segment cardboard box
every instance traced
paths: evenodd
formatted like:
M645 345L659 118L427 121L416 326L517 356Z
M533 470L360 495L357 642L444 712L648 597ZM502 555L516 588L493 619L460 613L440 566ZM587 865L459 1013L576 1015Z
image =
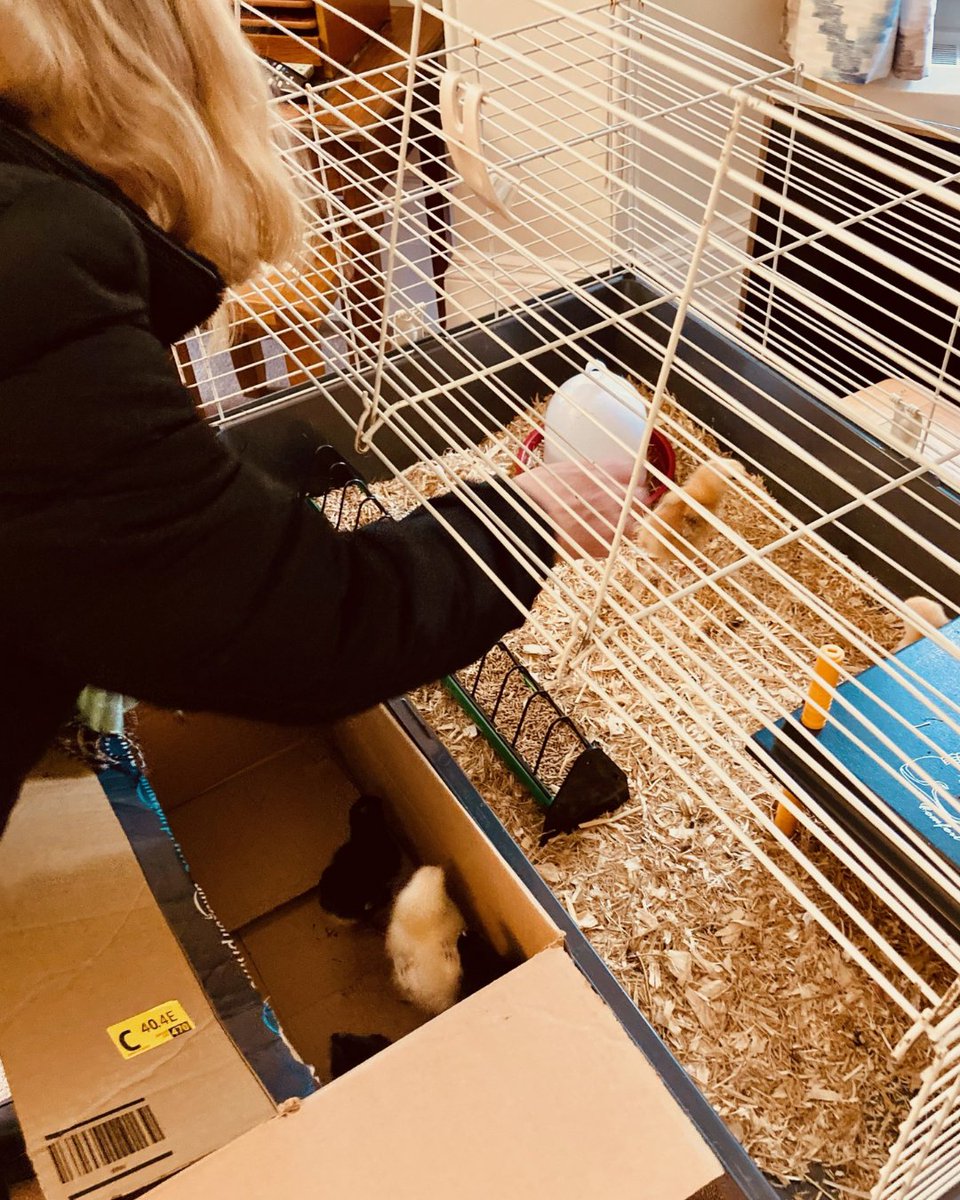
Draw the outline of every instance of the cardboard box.
M206 989L169 922L188 904L199 921L208 924L193 903L193 890L174 895L168 917L152 891L118 818L96 777L69 762L52 762L26 789L0 847L0 1046L32 1161L48 1197L64 1197L102 1187L95 1195L114 1196L163 1176L268 1118L277 1106L217 1016L211 994L217 975L232 974L230 953L214 955ZM149 1026L175 1007L191 1028L161 1044L146 1045ZM227 990L236 1017L258 1020L262 1002L243 978Z
M708 1118L710 1145L686 1112L704 1104L692 1087L682 1107L653 1065L568 954L556 912L548 915L449 786L454 775L423 750L433 744L406 709L380 708L327 730L287 730L218 718L145 713L139 732L160 812L142 779L133 800L109 803L98 779L69 763L54 763L29 784L0 847L0 1046L35 1167L48 1200L110 1199L148 1188L160 1198L349 1196L353 1200L412 1197L599 1197L614 1193L663 1200L741 1195L714 1150L724 1136ZM415 859L445 866L452 893L472 924L520 965L429 1023L393 992L380 930L341 924L322 911L313 892L320 873L345 836L348 807L360 789L385 797ZM226 1010L211 978L200 984L179 892L156 896L148 883L160 845L137 830L166 815L175 838L166 842L190 866L193 907L226 947L239 953L261 996L245 980ZM330 1033L384 1033L394 1044L341 1079L314 1091L299 1058L328 1079ZM266 1002L285 1034L266 1033L267 1071L245 1043ZM741 1180L751 1175L727 1134ZM488 831L498 828L489 810L478 810Z

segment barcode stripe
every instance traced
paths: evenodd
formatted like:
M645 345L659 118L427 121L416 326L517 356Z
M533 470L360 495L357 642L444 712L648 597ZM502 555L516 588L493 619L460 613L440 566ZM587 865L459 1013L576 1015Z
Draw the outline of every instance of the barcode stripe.
M137 1148L131 1124L131 1119L129 1115L125 1115L120 1118L115 1126L118 1138L122 1145L121 1158L126 1153L133 1153Z
M74 1178L79 1174L83 1172L83 1166L79 1151L75 1143L68 1143L65 1147L69 1154L72 1165Z
M95 1168L90 1160L88 1150L87 1136L87 1131L83 1131L77 1135L76 1141L80 1160L82 1173L86 1174L91 1172Z
M115 1159L122 1157L122 1151L119 1138L113 1131L112 1126L104 1126L109 1138L111 1146L114 1150L115 1155Z
M91 1171L102 1165L98 1153L98 1144L96 1132L92 1130L85 1131L83 1135L87 1157L92 1164Z
M143 1110L144 1120L149 1131L154 1144L163 1139L163 1135L154 1115L149 1107L145 1106Z
M61 1183L65 1183L70 1181L74 1177L67 1163L61 1147L58 1145L51 1146L51 1154Z
M88 1160L93 1164L91 1169L95 1169L102 1165L98 1152L99 1146L97 1135L94 1128L83 1133Z
M61 1182L65 1183L118 1162L164 1140L164 1134L149 1105L145 1104L135 1110L124 1112L107 1120L62 1136L50 1145L51 1156Z
M116 1161L123 1157L122 1148L118 1137L109 1124L104 1124L101 1128L101 1139L106 1142L108 1151L112 1161Z

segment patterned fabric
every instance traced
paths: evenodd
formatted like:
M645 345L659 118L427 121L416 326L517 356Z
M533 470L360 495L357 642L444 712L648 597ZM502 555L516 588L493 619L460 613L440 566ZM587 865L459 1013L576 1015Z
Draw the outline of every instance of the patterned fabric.
M892 74L897 78L918 80L928 73L936 0L786 0L786 45L794 61L801 64L810 76L841 83L864 84Z

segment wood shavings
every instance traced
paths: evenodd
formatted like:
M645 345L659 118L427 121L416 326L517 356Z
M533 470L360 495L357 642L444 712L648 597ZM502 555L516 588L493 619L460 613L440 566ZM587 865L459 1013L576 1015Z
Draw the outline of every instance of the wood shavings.
M744 732L758 727L754 707L772 719L800 704L806 680L789 653L810 661L806 643L837 640L836 628L794 591L776 583L761 563L746 563L725 590L700 592L659 612L652 628L658 640L674 635L667 654L643 636L643 628L619 630L625 644L655 675L640 693L626 691L603 653L590 653L587 669L616 693L617 712L575 683L555 680L555 658L532 629L520 630L510 644L589 737L599 739L630 779L631 801L625 808L540 848L541 811L439 685L419 689L415 702L636 1003L761 1168L784 1181L829 1181L830 1194L866 1195L874 1184L919 1083L923 1046L897 1065L890 1053L908 1027L902 1011L857 967L675 772L674 761L764 847L778 867L811 888L797 865L755 821L738 795L718 783L717 773L691 752L683 734L704 735L704 695L720 699ZM895 646L901 624L847 573L834 569L802 538L772 553L773 564L830 602L830 608L880 646ZM853 897L864 916L936 987L945 987L943 965L801 828L801 846L831 883ZM753 476L724 500L723 520L760 547L785 533L784 517L766 498L761 481ZM677 452L679 480L708 454L728 453L672 401L664 407L665 430ZM709 752L745 795L768 803L728 731L717 727ZM537 603L537 618L563 643L569 634L569 620L545 594ZM734 668L744 673L743 703L737 707L713 684L711 670L726 678ZM427 463L407 472L417 488L430 496L443 487L436 469ZM817 901L864 952L875 959L874 949L823 896ZM497 726L510 731L529 692L520 681ZM377 486L395 513L413 503L401 481ZM708 545L710 559L719 566L740 554L732 541L718 534ZM572 746L542 763L553 788L564 778ZM447 455L444 461L465 478L477 473L476 453ZM652 753L630 729L625 713L642 728L654 729L662 753ZM690 580L682 563L665 568L674 585ZM868 660L852 646L846 664L855 673ZM522 437L532 422L524 415L507 432ZM507 453L488 443L480 451L507 464Z

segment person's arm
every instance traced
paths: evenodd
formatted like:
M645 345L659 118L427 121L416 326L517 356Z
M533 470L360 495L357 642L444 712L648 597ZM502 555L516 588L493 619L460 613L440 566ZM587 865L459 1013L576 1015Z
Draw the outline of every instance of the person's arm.
M76 185L55 181L38 185L18 202L29 206L32 244L22 246L22 260L0 269L3 327L21 335L0 390L0 551L8 573L0 605L0 636L15 636L40 660L87 683L170 706L215 709L281 720L319 719L353 712L468 664L523 618L522 607L533 602L553 553L534 519L522 517L506 495L482 486L473 495L514 529L539 566L531 570L463 499L450 495L437 502L438 511L504 586L503 591L434 517L424 510L348 534L336 534L313 506L229 455L196 415L162 344L152 335L143 303L146 264L134 229L114 206ZM49 314L65 315L52 338Z

